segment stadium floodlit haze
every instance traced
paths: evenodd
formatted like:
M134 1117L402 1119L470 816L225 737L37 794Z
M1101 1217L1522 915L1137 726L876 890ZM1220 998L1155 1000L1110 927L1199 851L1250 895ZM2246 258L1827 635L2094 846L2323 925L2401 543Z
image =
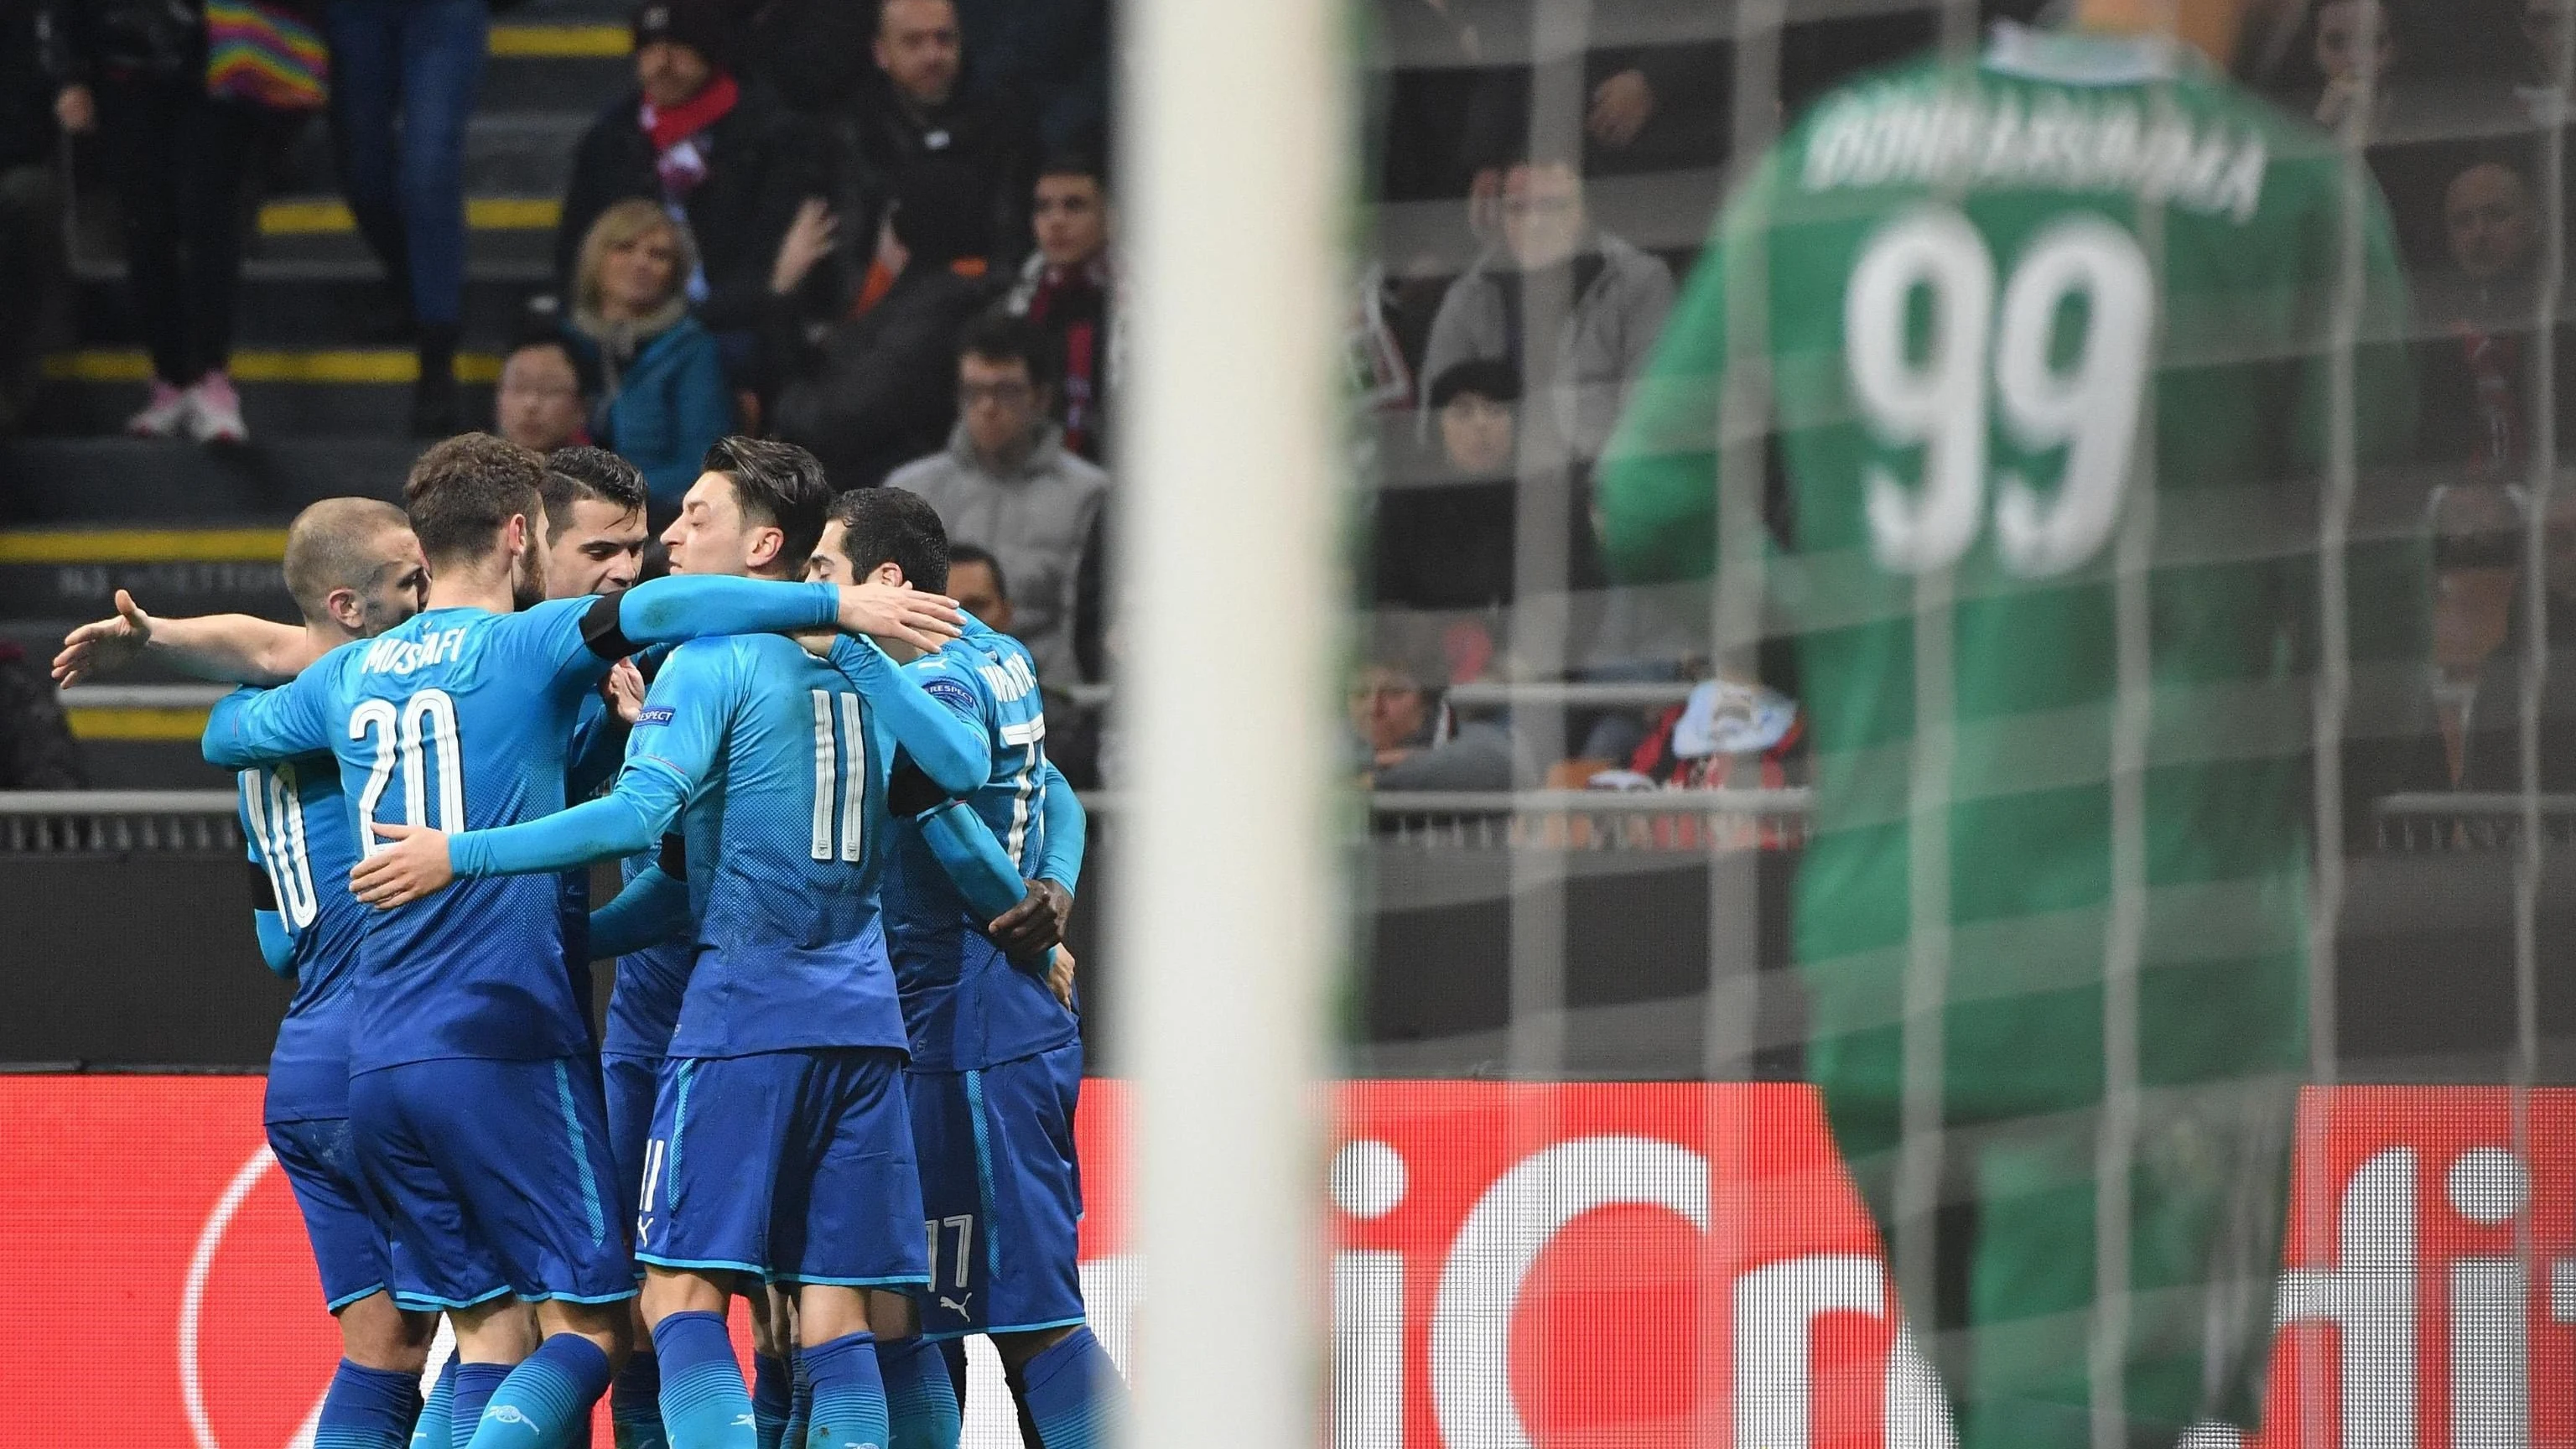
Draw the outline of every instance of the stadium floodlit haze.
M0 1289L0 1443L736 1449L1157 1444L1239 1402L1284 1406L1243 1440L1396 1449L1630 1445L2131 1449L2576 1443L2576 489L2565 481L2576 0L1391 0L1222 14L1151 0L0 0L0 788ZM1287 1162L1298 1211L1193 1222L1170 1184L1239 1192ZM1190 1290L1229 1244L1278 1322L1219 1323ZM1180 1141L1192 1094L1267 1114ZM1316 1042L1250 1007L1322 1001Z

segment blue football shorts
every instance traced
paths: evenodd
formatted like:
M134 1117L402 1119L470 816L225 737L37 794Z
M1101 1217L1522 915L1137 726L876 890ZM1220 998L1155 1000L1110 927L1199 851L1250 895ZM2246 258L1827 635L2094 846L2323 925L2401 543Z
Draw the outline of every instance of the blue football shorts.
M385 1237L368 1213L347 1117L265 1123L267 1141L292 1190L305 1223L329 1311L336 1313L348 1304L388 1287Z
M1082 1198L1073 1127L1084 1063L1079 1041L1054 1050L972 1071L911 1073L911 1119L923 1179L924 1235L931 1246L933 1280L922 1302L923 1336L936 1340L971 1334L1030 1331L1078 1323L1086 1318L1077 1262Z
M388 1238L393 1295L404 1308L419 1310L467 1306L509 1293L525 1300L617 1301L635 1294L624 1221L620 1218L597 1059L584 1056L527 1061L458 1058L402 1064L354 1075L349 1086L353 1133L372 1208Z
M637 1214L647 1141L651 1134L657 1098L666 1058L604 1052L601 1058L608 1137L617 1181L620 1223L631 1223Z
M919 1181L908 1117L903 1053L878 1047L774 1051L735 1057L670 1059L648 1144L636 1233L638 1261L662 1267L750 1274L772 1281L859 1287L906 1287L926 1282Z

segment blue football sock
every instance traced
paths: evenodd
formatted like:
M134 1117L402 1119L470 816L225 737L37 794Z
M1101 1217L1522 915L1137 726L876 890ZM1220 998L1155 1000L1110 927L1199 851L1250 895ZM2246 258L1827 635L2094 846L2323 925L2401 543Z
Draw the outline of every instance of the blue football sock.
M799 1356L813 1391L806 1449L861 1449L885 1445L890 1432L888 1410L872 1334L860 1331L802 1351Z
M459 1361L452 1350L412 1426L409 1449L453 1449L451 1413Z
M917 1336L897 1341L877 1340L876 1351L889 1417L889 1449L957 1449L962 1431L962 1413L940 1350Z
M812 1397L812 1384L799 1356L792 1362L792 1408L782 1436L783 1449L803 1449L811 1417Z
M793 1370L788 1360L755 1353L753 1359L752 1405L758 1437L758 1449L777 1449L783 1443L794 1405Z
M1116 1369L1087 1326L1078 1326L1066 1337L1028 1360L1022 1370L1022 1401L1045 1449L1109 1449L1115 1441L1113 1423L1123 1417L1125 1386Z
M401 1449L408 1442L411 1426L421 1406L417 1375L366 1367L343 1358L338 1365L316 1421L313 1449Z
M723 1316L714 1312L696 1311L668 1314L653 1329L654 1346L661 1361L661 1409L671 1449L758 1449L754 1412Z
M968 1375L966 1343L963 1337L942 1340L938 1346L950 1379L952 1391L961 1415L966 1403Z
M589 1414L610 1385L611 1371L609 1357L599 1346L578 1334L559 1333L545 1339L536 1352L513 1369L490 1396L468 1449L551 1449L580 1428L585 1440Z
M611 1415L616 1449L668 1449L659 1400L661 1384L658 1355L648 1348L639 1348L617 1374L611 1385Z
M450 1449L468 1449L490 1400L512 1371L511 1365L459 1362L448 1376L452 1383Z

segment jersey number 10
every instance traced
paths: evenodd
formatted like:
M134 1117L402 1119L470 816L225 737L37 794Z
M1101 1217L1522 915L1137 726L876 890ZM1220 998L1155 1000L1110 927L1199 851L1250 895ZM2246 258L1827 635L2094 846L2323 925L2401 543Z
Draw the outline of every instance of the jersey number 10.
M1884 449L1922 447L1921 485L1909 491L1883 463L1866 469L1866 508L1876 560L1892 572L1923 573L1952 567L1974 542L1986 511L1994 423L2024 455L2066 449L2060 485L2051 500L2012 468L1992 473L1994 535L1999 560L2012 575L2039 579L2079 568L2101 549L2116 525L2133 458L2154 322L2155 282L2149 262L2130 233L2098 216L2075 215L2046 226L2028 242L1998 298L1998 262L1984 237L1957 209L1935 205L1910 213L1875 234L1855 265L1845 297L1845 350L1850 387L1872 435ZM2069 365L2060 368L2052 356L2061 311L2077 297L2087 306L2084 336ZM1908 345L1908 319L1918 289L1929 303L1929 354L1917 362Z

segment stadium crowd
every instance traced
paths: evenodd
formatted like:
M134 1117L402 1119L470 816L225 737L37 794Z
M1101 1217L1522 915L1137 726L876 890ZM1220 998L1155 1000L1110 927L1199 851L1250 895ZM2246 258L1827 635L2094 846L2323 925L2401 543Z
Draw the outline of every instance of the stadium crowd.
M1116 242L1107 0L647 0L631 13L633 85L588 125L569 159L548 289L509 340L491 417L467 416L453 373L466 252L461 155L491 3L486 0L259 0L328 42L330 124L350 212L388 277L386 306L420 358L411 421L424 439L483 424L536 449L595 443L636 462L666 516L714 439L741 431L807 446L844 490L895 480L933 500L956 539L984 548L1050 689L1061 764L1085 785L1105 779L1095 728L1070 702L1074 685L1105 683L1112 640L1104 600L1125 285ZM1371 541L1356 570L1376 641L1353 695L1352 756L1361 772L1470 788L1796 778L1796 682L1782 665L1682 700L1709 672L1705 599L1613 588L1591 535L1588 476L1703 240L1736 148L1735 53L1650 0L1599 0L1577 34L1545 0L1377 0L1371 8L1363 184L1376 226L1349 311L1351 385L1377 425L1362 432ZM2413 283L2424 517L2436 533L2439 738L2388 762L2386 785L2469 788L2513 779L2524 496L2532 449L2576 386L2567 326L2534 324L2550 244L2543 156L2566 101L2538 67L2553 50L2554 0L2385 0L2374 39L2361 0L2326 0L2265 82L2281 106L2363 135ZM151 0L5 0L0 9L0 247L21 277L60 278L58 137L91 133L121 203L128 274L156 378L130 433L222 443L249 435L226 365L243 247L241 193L274 115L253 99L207 93L202 5ZM1791 6L1776 73L1780 120L1829 87L1930 41L1929 13L1810 19ZM1577 709L1562 740L1519 740L1443 700L1454 685L1529 679L1672 684L1667 706ZM27 405L51 287L0 296L0 428ZM1708 712L1751 719L1732 763L1671 755L1673 728ZM2553 601L2576 595L2576 518L2551 520ZM1518 604L1565 595L1565 625L1515 631ZM1400 732L1365 703L1401 680L1415 692ZM2030 18L2037 0L1987 0L1991 18ZM2557 393L2543 400L2530 383L2545 345Z

